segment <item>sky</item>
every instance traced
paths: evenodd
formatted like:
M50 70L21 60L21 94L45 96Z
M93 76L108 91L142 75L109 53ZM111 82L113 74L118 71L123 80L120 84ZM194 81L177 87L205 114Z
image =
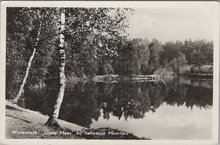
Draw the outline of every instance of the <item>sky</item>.
M180 8L182 7L163 8L135 8L134 14L129 16L129 23L130 27L127 32L129 33L129 38L146 38L150 40L155 38L164 43L165 42L170 41L183 40L191 38L193 40L201 39L205 39L210 41L213 40L213 25L214 21L213 12L208 8L188 7Z

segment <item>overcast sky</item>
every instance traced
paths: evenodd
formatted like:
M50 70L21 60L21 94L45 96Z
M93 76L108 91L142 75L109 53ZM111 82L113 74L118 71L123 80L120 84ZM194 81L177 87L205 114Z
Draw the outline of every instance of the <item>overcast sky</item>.
M130 18L130 28L128 29L129 37L134 38L138 37L141 38L147 38L150 40L153 38L155 38L162 42L181 40L192 38L192 40L199 39L203 39L212 40L213 34L213 16L212 18L213 13L209 9L203 8L184 8L178 7L180 8L136 8L134 14Z

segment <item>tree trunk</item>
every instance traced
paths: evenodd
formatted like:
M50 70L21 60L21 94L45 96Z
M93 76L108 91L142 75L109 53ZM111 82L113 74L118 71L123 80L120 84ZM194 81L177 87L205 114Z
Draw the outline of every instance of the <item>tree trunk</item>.
M34 47L32 54L28 62L27 69L26 67L25 75L20 86L18 93L17 93L15 98L10 101L13 103L17 103L22 94L24 87L24 86L29 75L29 71L31 67L32 63L33 60L35 55L38 44L41 31L42 27L42 21L40 21L39 27L38 31L37 36Z
M62 8L60 10L61 15L60 18L61 22L60 26L59 43L59 56L60 60L59 67L59 92L57 96L56 103L55 103L53 111L48 120L46 123L46 125L53 127L59 127L59 125L57 121L57 119L59 115L60 108L63 100L65 88L65 80L66 82L65 73L65 58L64 37L65 19L65 10L66 9Z

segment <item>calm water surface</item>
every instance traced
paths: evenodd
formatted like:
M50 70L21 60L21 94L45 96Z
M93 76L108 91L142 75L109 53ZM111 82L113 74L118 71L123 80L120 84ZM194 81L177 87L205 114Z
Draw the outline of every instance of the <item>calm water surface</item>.
M80 82L76 84L67 84L67 85L63 102L60 112L60 118L67 121L78 124L85 127L95 128L108 127L130 132L137 136L155 139L210 139L212 135L211 133L212 129L212 80L191 79L183 77L165 78L166 85L162 81L156 82L120 82L116 83ZM39 111L45 114L49 114L52 110L55 100L57 92L56 86L52 85L40 90L25 90L25 93L22 106L30 109Z

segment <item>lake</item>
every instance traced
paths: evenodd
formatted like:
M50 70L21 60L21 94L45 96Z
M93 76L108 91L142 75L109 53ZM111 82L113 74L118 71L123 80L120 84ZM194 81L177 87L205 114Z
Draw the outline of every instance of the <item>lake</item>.
M212 107L213 101L212 80L202 79L193 79L185 77L165 77L164 82L160 81L152 82L143 82L127 81L114 83L108 82L104 83L98 82L88 82L68 83L66 87L64 99L61 108L59 118L88 128L99 128L108 127L119 130L129 132L139 137L142 137L154 139L211 139L212 135ZM38 111L44 114L50 114L56 99L57 89L56 85L52 85L42 89L37 89L25 90L24 97L20 100L19 104L24 107L29 109Z

